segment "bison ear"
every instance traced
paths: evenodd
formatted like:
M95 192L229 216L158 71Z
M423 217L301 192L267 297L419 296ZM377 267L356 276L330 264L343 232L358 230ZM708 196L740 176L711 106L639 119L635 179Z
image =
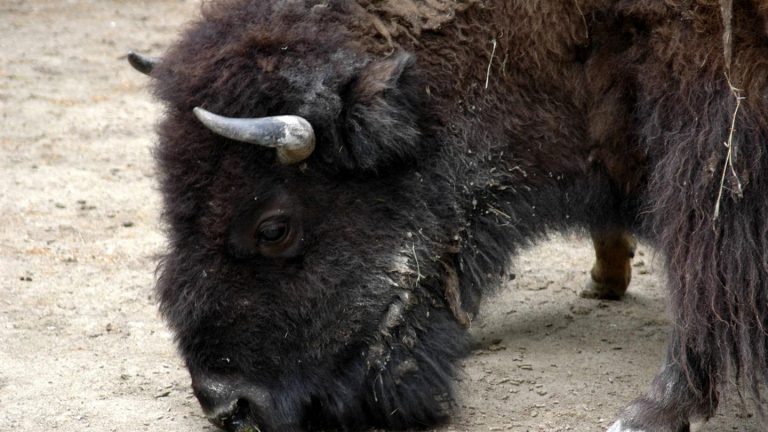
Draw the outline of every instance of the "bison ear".
M376 171L394 163L410 162L418 155L421 136L419 108L421 101L419 93L420 86L416 77L414 56L406 53L400 53L386 59L372 62L362 69L349 86L345 103L345 117L344 142L348 154L355 168L366 171Z

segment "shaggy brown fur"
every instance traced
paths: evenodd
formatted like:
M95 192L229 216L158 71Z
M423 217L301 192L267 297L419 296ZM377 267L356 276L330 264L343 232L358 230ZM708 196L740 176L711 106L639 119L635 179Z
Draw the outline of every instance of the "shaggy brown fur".
M466 351L461 326L498 282L511 254L550 231L584 227L596 231L629 228L656 244L667 265L674 329L667 362L648 393L623 412L614 430L680 431L713 414L721 385L733 375L755 395L766 381L768 293L768 211L765 146L768 130L766 4L744 1L721 9L720 1L664 0L502 0L260 1L234 0L208 3L203 16L164 57L153 73L157 94L167 105L158 153L171 245L159 283L162 310L174 329L204 408L214 405L204 382L223 377L256 405L245 417L268 430L328 427L358 429L369 426L404 428L428 425L444 418L453 362ZM317 149L301 168L274 165L274 152L218 138L199 124L190 111L197 105L233 118L288 114L304 116L316 129ZM247 234L263 211L264 203L283 203L306 235L300 254L279 260L254 252Z
M647 147L653 169L647 196L650 232L663 252L666 262L670 295L680 344L714 362L712 381L726 380L732 373L757 396L759 385L766 382L768 298L768 224L768 194L766 149L768 109L766 94L768 82L768 51L764 5L741 1L733 8L731 68L726 67L722 42L723 22L717 0L692 5L687 2L670 2L657 10L641 3L626 11L639 17L648 30L636 43L635 78L638 83L637 113L641 142ZM681 351L683 365L687 363L686 350ZM738 111L736 98L742 98Z

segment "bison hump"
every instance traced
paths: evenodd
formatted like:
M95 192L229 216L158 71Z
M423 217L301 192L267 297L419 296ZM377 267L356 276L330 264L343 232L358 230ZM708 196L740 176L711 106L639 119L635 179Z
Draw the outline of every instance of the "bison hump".
M443 25L452 21L458 12L462 12L474 4L479 3L481 0L360 0L359 3L369 15L377 30L391 43L392 39L405 34L415 39L419 37L422 31L439 29Z

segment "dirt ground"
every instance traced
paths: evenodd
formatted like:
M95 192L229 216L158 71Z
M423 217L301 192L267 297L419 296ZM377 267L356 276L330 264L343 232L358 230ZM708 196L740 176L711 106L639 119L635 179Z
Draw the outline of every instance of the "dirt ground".
M171 335L157 314L153 289L156 256L165 246L158 220L159 201L152 158L153 126L161 111L146 90L148 79L129 68L123 56L130 49L158 55L199 8L198 1L170 0L0 0L0 308L0 431L211 431L190 390L188 374L175 352ZM478 346L466 361L458 387L461 410L445 431L604 431L619 408L645 389L660 364L668 326L660 267L652 252L643 246L634 263L634 280L626 301L600 302L577 297L591 265L591 248L583 237L559 237L526 253L516 261L516 277L499 295L487 300L482 316L472 324ZM754 421L732 396L704 431L759 431Z

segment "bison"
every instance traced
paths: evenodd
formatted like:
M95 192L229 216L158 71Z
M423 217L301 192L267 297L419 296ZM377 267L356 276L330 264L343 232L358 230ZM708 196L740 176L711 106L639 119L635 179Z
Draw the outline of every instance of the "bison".
M768 4L759 1L705 0L232 0L205 3L201 18L158 60L132 53L130 62L153 78L154 93L166 106L156 150L169 246L159 268L158 300L190 373L194 392L211 422L228 431L360 430L375 427L399 429L428 427L450 416L455 363L468 352L466 331L482 297L495 291L512 254L554 230L584 229L593 233L597 254L589 296L619 298L627 287L634 234L656 246L665 266L674 324L664 365L647 392L619 413L609 432L676 432L693 430L715 413L721 388L731 380L761 402L759 387L766 383L768 308L768 156L765 145L768 134Z

